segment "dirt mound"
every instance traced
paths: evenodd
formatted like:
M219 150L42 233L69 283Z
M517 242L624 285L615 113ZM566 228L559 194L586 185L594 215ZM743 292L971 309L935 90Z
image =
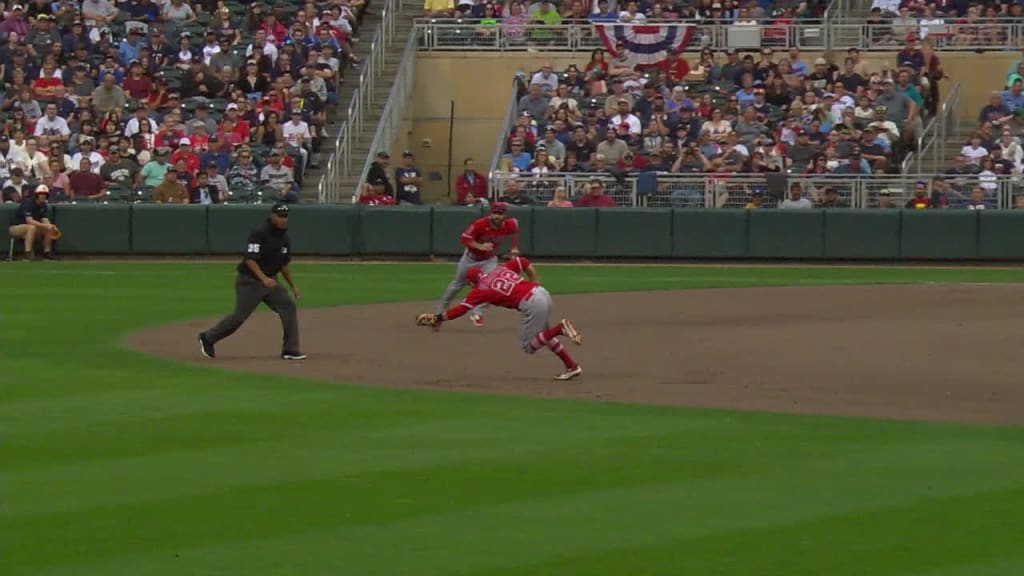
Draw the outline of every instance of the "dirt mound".
M217 360L201 358L195 337L215 320L194 321L162 326L132 335L126 345L154 355L247 371L398 387L426 387L452 390L628 402L824 414L1008 424L1024 424L1024 382L1014 358L1024 343L1024 323L1016 306L1024 285L910 285L888 286L801 287L571 295L555 295L555 319L571 317L585 338L582 348L563 341L585 370L580 378L565 384L550 380L562 368L556 357L545 349L529 357L517 347L518 312L491 308L485 329L474 328L467 318L445 325L440 334L412 325L415 313L433 310L434 303L406 303L302 310L300 321L303 349L311 357L303 362L280 361L280 325L272 313L257 313L238 333L217 345Z

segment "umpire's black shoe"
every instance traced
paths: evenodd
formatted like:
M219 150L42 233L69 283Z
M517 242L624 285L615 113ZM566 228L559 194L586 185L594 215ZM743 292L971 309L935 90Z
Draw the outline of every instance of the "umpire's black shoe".
M307 355L297 352L284 352L281 356L282 359L289 360L303 360L307 358Z
M56 261L59 259L51 252L45 252L42 257L44 260L51 261Z
M214 344L206 339L203 333L198 334L198 339L200 346L200 348L202 355L208 358L215 358L215 353Z

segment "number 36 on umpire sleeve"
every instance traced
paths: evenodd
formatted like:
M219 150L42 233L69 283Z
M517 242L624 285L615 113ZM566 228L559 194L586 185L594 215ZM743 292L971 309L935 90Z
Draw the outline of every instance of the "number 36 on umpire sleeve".
M260 244L256 243L249 243L247 249L247 253L253 254L257 254L260 253Z

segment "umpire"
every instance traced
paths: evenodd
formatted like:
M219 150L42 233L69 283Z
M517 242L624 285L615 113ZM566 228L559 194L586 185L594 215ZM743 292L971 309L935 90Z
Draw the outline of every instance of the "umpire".
M262 301L281 318L284 335L281 358L287 360L301 360L307 357L299 351L299 337L296 305L289 295L287 290L276 281L279 271L292 290L296 299L301 298L301 293L294 283L289 267L291 246L287 232L289 211L288 204L278 203L272 207L269 219L249 233L245 255L237 267L238 273L235 284L236 290L236 302L234 311L208 331L200 333L198 337L202 354L210 359L215 357L215 343L233 334L246 320Z

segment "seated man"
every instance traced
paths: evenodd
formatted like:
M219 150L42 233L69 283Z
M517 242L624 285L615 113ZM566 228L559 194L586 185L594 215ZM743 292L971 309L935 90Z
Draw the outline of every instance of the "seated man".
M48 220L48 209L49 189L42 185L36 188L32 196L21 201L18 209L12 218L9 230L10 236L23 239L25 247L25 260L33 260L34 247L36 239L41 235L43 244L43 258L47 260L56 260L51 251L53 239L51 233L57 228Z

